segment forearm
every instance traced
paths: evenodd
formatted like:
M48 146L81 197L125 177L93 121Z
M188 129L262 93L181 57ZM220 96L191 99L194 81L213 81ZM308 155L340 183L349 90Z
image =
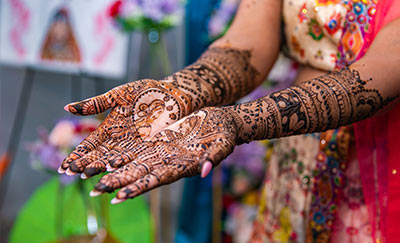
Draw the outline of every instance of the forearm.
M274 0L257 1L249 0L243 0L239 8L237 14L230 28L224 36L212 44L195 63L172 75L163 80L177 90L185 100L189 113L202 107L209 106L227 104L231 103L248 94L263 82L270 69L275 61L279 51L280 21L280 1Z
M237 144L247 143L253 140L267 139L316 132L320 132L356 122L369 117L373 115L392 100L394 98L387 95L383 95L378 89L374 89L370 82L375 82L372 80L362 80L358 71L349 68L345 68L339 71L329 73L320 77L272 94L248 103L227 107L226 111L231 113L234 117L234 123L237 128L238 133L237 140Z

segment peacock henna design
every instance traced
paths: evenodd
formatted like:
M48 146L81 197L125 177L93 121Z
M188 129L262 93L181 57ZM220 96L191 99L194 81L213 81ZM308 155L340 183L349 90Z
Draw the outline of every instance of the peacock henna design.
M143 141L192 112L206 106L225 104L233 102L253 90L258 84L257 71L250 63L251 55L250 51L221 47L215 47L208 50L199 58L197 62L163 80L158 81L149 79L132 82L115 88L104 94L80 102L69 104L64 108L75 115L90 115L100 113L112 108L110 113L100 126L81 143L63 162L60 167L59 172L69 174L84 173L83 177L91 176L103 172L107 169L112 170L132 161L136 156L137 148Z
M161 131L142 143L142 147L132 148L138 151L132 162L103 177L95 187L92 196L105 192L110 192L122 187L113 203L118 203L128 198L134 197L163 184L167 184L184 177L197 175L206 163L211 163L214 167L233 151L234 146L254 140L273 138L298 134L322 131L351 123L371 116L393 99L383 98L377 90L367 88L368 82L361 80L357 71L346 68L338 72L332 72L320 77L272 94L252 102L224 107L210 107L204 108L182 119Z

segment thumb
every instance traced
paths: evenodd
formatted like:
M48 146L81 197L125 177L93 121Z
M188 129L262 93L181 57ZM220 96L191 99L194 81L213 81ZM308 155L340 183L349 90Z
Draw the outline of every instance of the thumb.
M207 176L210 172L213 167L216 166L231 153L232 153L234 148L234 144L232 142L225 138L220 138L212 144L203 155L200 160L199 162L201 171L201 177L203 178Z
M81 101L68 104L63 109L75 115L84 115L82 116L98 114L103 112L116 105L116 93L113 89L109 91L100 95Z

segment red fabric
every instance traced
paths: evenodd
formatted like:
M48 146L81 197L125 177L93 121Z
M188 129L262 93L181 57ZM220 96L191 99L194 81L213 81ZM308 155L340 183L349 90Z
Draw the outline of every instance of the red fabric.
M400 105L396 105L395 107L385 113L355 124L355 130L357 153L359 162L364 195L371 220L372 234L374 238L384 242L399 242L398 237L400 225ZM364 48L368 48L375 37L382 27L400 16L400 0L380 0L377 5L376 11L376 15L371 24L371 31L365 39L366 41Z
M400 105L397 105L396 108L391 111L389 115L388 134L388 142L389 146L388 161L389 172L388 179L388 202L387 209L388 207L387 230L387 242L399 242L399 238L400 218Z

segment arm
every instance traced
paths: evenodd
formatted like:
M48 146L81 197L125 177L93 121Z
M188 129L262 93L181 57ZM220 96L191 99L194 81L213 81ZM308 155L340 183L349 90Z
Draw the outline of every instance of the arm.
M111 112L98 128L91 134L64 160L59 169L60 173L74 174L84 172L83 177L91 176L105 171L107 167L119 167L131 161L135 157L134 148L148 138L185 116L203 107L230 103L240 98L250 92L262 82L272 65L278 53L280 22L280 0L255 1L251 0L243 0L232 26L224 37L216 41L195 63L172 75L162 80L140 80L117 87L102 95L89 99L67 105L64 109L76 115L90 115L100 113L112 108Z
M400 71L398 67L400 63L400 20L395 20L380 31L364 57L348 67L339 71L331 72L320 77L283 90L249 103L230 107L229 109L236 117L236 123L238 127L243 127L242 131L238 138L239 143L248 142L254 140L272 138L315 132L320 132L356 122L372 116L400 94Z
M189 177L201 173L203 177L233 151L234 146L255 140L273 138L315 132L319 132L349 124L372 116L400 94L400 55L400 20L396 20L381 30L365 57L348 67L299 84L264 97L255 101L232 106L203 108L163 130L148 141L133 162L103 177L95 187L96 193L109 192L122 187L113 202L117 203L136 196L161 185L173 182L183 177Z
M211 45L195 63L167 78L166 81L174 83L183 92L190 95L192 100L197 100L190 112L202 107L207 106L227 104L231 103L248 94L263 82L275 61L279 52L280 25L281 1L277 0L256 1L252 0L243 0L240 5L236 16L231 26L225 35Z

